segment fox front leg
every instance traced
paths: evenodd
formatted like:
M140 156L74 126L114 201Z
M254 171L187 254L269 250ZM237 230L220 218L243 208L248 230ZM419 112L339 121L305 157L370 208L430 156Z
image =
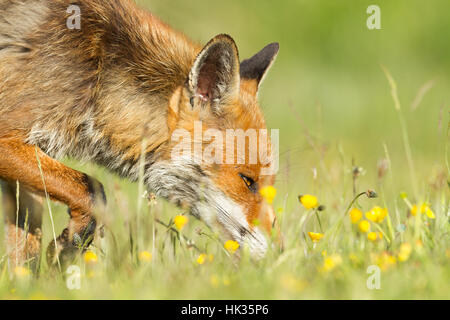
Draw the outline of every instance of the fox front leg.
M51 242L47 251L47 261L52 267L58 264L65 265L73 259L75 253L85 248L92 242L96 224L92 213L97 198L101 198L101 202L106 203L106 198L101 184L96 180L83 173L76 171L49 157L43 151L16 138L0 138L0 179L10 182L17 182L28 190L42 196L48 195L51 199L67 205L69 209L70 219L68 226L56 240Z

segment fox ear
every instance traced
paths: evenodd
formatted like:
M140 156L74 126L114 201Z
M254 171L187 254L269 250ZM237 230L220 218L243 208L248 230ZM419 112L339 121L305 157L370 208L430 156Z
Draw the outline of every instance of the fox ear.
M265 47L259 52L252 57L241 62L240 67L240 75L241 79L245 80L249 80L254 82L255 87L254 89L256 94L263 79L270 68L278 55L279 47L279 43L271 43Z
M198 55L190 72L188 82L188 86L193 98L198 98L202 101L211 103L212 106L217 106L238 96L239 92L240 79L239 74L239 62L238 51L235 42L230 36L222 34L215 37L208 43Z

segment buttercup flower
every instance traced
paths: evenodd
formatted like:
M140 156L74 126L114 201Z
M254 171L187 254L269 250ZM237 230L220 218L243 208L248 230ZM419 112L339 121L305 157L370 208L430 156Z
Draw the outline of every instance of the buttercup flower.
M428 205L429 204L423 203L420 206L416 205L413 205L410 212L414 216L416 216L419 211L419 207L420 207L420 213L425 214L426 214L428 218L433 219L435 219L435 217L434 213Z
M307 209L312 209L318 207L319 203L318 204L318 200L315 196L311 195L303 195L299 196L299 198L300 203Z
M375 205L370 211L366 212L365 217L369 220L377 223L381 223L384 219L386 216L388 212L387 209L376 206Z
M412 247L411 244L407 243L402 243L398 254L398 260L402 262L408 260L412 251Z
M425 211L425 215L426 214L428 218L433 219L435 219L435 216L433 211L428 207L426 207Z
M356 223L362 218L363 214L360 209L354 208L349 212L349 213L351 221L354 225Z
M197 259L197 263L201 265L205 263L207 256L206 254L200 254Z
M308 234L312 241L315 243L319 242L321 238L322 239L324 235L325 234L310 232L308 232Z
M89 264L93 264L97 263L98 259L97 255L95 253L91 251L87 251L84 255L84 259L85 263Z
M342 263L342 259L340 255L336 254L334 254L325 258L324 261L322 268L319 270L327 272L331 271L341 264Z
M260 189L259 192L268 204L272 204L277 192L276 188L272 186L267 186Z
M139 261L144 262L150 262L152 258L152 254L150 252L146 251L141 251L143 252L140 252L138 257L139 259Z
M373 262L381 268L381 270L385 271L391 267L391 266L395 265L397 261L396 257L390 254L389 252L385 251L385 252L378 254L371 254L371 258Z
M366 220L362 220L359 224L358 226L360 231L364 233L368 232L370 229L370 223Z
M184 215L177 215L174 219L174 223L176 227L180 232L188 222L189 218Z
M234 253L239 247L240 246L238 242L232 240L228 240L224 245L224 248L230 253Z
M377 233L375 232L369 232L367 236L367 238L371 241L376 241L377 239Z

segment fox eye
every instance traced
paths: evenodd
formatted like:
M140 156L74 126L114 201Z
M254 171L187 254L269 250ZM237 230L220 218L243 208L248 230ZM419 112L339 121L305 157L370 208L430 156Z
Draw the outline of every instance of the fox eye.
M257 189L257 183L251 178L243 174L239 174L240 178L241 177L248 188L248 189L254 193L256 193Z

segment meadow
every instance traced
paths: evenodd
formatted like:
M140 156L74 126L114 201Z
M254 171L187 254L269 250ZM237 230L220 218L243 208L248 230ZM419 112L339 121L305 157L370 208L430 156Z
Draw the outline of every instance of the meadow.
M280 129L280 168L275 186L276 194L273 203L284 239L283 252L274 247L262 261L253 261L244 247L239 249L240 260L231 245L226 245L201 222L192 217L186 222L175 218L183 211L160 199L155 199L138 184L130 183L92 164L65 159L63 163L98 178L104 184L109 203L106 211L97 213L103 228L88 252L76 262L81 271L80 288L68 288L67 277L50 271L43 256L39 278L33 277L26 268L15 270L13 277L8 274L4 243L0 243L0 299L450 299L450 162L449 158L450 120L450 57L450 3L444 0L424 1L376 1L381 9L381 30L368 30L366 9L372 1L272 1L140 0L140 4L195 40L204 43L218 33L228 33L236 40L242 58L249 57L270 42L280 42L280 54L261 87L260 100L269 127ZM66 207L53 203L44 213L43 245L52 241L51 214L57 234L67 225Z

